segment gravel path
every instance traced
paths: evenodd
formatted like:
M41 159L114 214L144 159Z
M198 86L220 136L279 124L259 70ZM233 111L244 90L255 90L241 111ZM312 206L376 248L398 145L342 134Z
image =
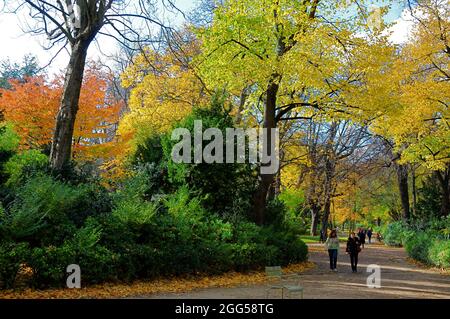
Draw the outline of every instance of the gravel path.
M359 272L355 274L351 272L349 257L344 252L342 245L338 260L338 273L329 272L328 265L328 255L321 244L309 244L310 254L309 260L316 264L316 267L301 274L301 283L304 288L304 299L312 299L385 298L440 298L450 299L450 276L442 274L434 270L424 269L408 262L406 254L402 248L392 248L381 245L367 245L360 255ZM186 293L139 296L135 298L206 299L264 299L266 285L255 285L230 288L214 288L191 291ZM368 288L367 283L367 277L371 274L366 272L367 266L373 264L381 266L381 288ZM274 291L273 298L280 298L279 294Z

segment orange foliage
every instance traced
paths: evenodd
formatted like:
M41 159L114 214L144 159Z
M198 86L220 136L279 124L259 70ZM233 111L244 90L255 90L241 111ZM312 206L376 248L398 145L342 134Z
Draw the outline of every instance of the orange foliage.
M48 83L43 76L27 78L25 83L11 80L12 90L0 89L0 109L3 113L6 121L13 123L16 131L21 136L21 147L26 148L41 148L51 143L56 117L58 111L63 85L62 77ZM86 70L79 102L79 109L74 129L73 144L74 158L83 160L106 156L110 156L111 148L108 144L111 140L111 135L114 135L114 129L118 122L122 104L113 98L108 91L108 74L95 66L91 66Z
M0 109L3 113L6 121L13 123L16 131L21 137L21 144L26 148L39 148L50 143L52 136L52 132L58 107L61 91L56 82L46 84L43 76L28 78L25 83L15 80L10 81L12 87L11 90L0 89Z

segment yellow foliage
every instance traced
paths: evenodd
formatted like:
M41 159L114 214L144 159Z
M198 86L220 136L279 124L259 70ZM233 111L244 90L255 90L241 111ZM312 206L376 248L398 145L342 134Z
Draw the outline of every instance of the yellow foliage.
M181 38L178 46L168 48L162 52L158 52L148 47L135 57L133 63L121 76L123 85L127 88L132 88L129 103L129 112L122 118L119 128L119 134L123 140L128 141L128 151L132 150L141 139L148 137L149 133L163 133L170 129L173 124L188 115L194 106L200 106L208 101L209 97L201 81L189 65L189 61L199 52L198 43L188 32L183 35L189 39Z

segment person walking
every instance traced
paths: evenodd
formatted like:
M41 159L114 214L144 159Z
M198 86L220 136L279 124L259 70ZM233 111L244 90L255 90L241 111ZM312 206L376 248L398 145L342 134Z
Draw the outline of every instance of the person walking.
M358 259L358 255L361 250L361 244L358 238L355 234L356 233L352 232L349 237L347 242L346 249L346 253L349 254L351 263L352 272L355 273L357 272Z
M320 243L324 243L325 242L326 234L325 236L325 232L322 228L320 231L320 236L319 241Z
M368 242L370 244L371 244L371 240L373 232L371 228L369 228L367 232Z
M358 233L357 235L359 239L360 243L362 247L363 248L364 248L365 242L366 233L364 229L362 228L361 228Z
M328 251L330 262L330 271L338 272L337 271L337 262L339 246L339 238L338 238L336 230L332 230L330 234L325 243L325 246Z

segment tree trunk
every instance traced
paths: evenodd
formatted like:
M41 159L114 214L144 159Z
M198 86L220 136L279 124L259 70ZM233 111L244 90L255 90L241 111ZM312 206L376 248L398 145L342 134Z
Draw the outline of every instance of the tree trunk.
M335 173L335 166L336 166L334 150L334 144L337 132L338 125L337 122L332 122L330 129L330 133L325 150L326 154L325 163L325 172L324 195L324 210L322 220L322 226L321 230L325 232L327 231L329 222L329 218L331 211L331 201L333 190L333 181Z
M267 91L267 95L264 116L264 123L263 128L268 129L268 132L265 136L267 137L259 143L263 143L263 152L270 157L271 155L271 148L272 142L275 143L272 139L271 133L270 131L276 128L275 114L276 106L276 102L279 85L275 82L277 77L275 74L269 85ZM260 183L254 199L254 213L255 221L258 225L262 225L264 222L264 216L269 190L274 180L275 174L260 174Z
M322 219L321 231L325 233L326 233L329 225L329 220L331 203L329 200L325 202Z
M413 216L416 216L417 200L417 196L416 177L416 172L414 167L411 168L412 182L412 194L413 198L412 205L412 210Z
M450 168L448 168L446 172L443 172L437 171L436 174L438 178L440 186L441 186L442 197L441 202L441 210L440 212L441 216L446 216L450 214Z
M402 165L396 164L397 177L402 208L402 216L403 220L408 221L410 220L410 206L409 199L408 176L408 168L406 165Z
M50 155L50 162L51 168L57 171L61 171L71 161L71 154L74 126L79 105L79 100L87 54L87 50L90 42L80 41L73 45L69 63L67 67L62 97L59 111L57 115L56 123Z
M240 97L240 101L235 118L235 123L238 127L241 123L242 119L242 115L246 101L249 95L249 87L245 87L242 91Z
M312 236L316 236L317 234L317 230L319 222L320 211L320 207L316 206L318 205L313 205L311 208L311 222L310 235Z

